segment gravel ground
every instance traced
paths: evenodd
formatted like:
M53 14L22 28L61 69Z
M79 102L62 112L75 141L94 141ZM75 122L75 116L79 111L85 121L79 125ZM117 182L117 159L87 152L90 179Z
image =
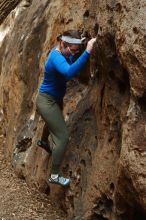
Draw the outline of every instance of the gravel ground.
M12 219L19 220L36 220L34 219L41 220L65 220L65 218L60 210L55 210L55 209L49 200L49 198L44 194L38 192L37 193L35 189L29 188L24 180L18 178L13 171L10 164L6 164L6 162L3 155L2 149L0 149L0 220L14 220Z

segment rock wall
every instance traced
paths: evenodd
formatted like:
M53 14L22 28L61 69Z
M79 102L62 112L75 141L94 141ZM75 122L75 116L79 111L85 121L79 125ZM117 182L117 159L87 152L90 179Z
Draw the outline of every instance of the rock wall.
M5 150L7 158L11 159L14 169L20 177L25 178L30 186L34 184L38 188L45 193L67 213L67 219L118 220L141 220L146 219L146 140L146 82L145 78L146 64L146 46L145 1L132 0L128 2L123 0L106 0L102 1L88 0L81 1L46 1L33 0L26 6L23 1L7 18L0 27L2 35L0 53L1 58L0 63L0 117L1 125L0 130L2 146ZM61 170L73 180L70 187L66 189L56 186L49 186L46 181L49 171L51 159L44 150L36 148L36 140L41 134L43 122L35 110L35 101L38 85L42 81L43 71L43 64L50 49L56 42L56 37L60 32L71 28L79 29L92 36L97 36L97 41L91 59L90 73L92 77L87 86L78 83L76 79L69 83L68 93L65 99L65 107L64 112L70 132L71 138Z
M1 24L10 12L14 9L15 9L15 8L18 4L20 1L21 0L1 0L0 5L0 24Z

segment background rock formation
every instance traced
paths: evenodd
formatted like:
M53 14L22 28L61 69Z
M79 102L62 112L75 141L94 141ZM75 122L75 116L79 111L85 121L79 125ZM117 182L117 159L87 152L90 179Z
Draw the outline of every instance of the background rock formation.
M1 0L0 5L0 25L3 21L12 10L17 6L20 1L21 0Z
M0 63L0 116L1 126L0 130L2 143L6 150L6 156L10 158L18 175L26 179L29 184L34 184L41 190L49 194L57 204L60 200L60 205L67 213L67 219L76 219L140 220L146 219L146 111L146 44L145 1L132 0L127 2L123 0L112 0L97 1L93 0L75 1L58 0L48 1L33 0L27 7L21 3L6 19L1 28L1 33L5 33L5 29L9 27L1 42L0 54L1 58ZM69 84L68 94L65 98L65 115L71 133L71 137L62 170L72 178L71 188L65 189L55 186L48 186L46 180L49 170L50 159L44 151L36 147L36 140L40 136L43 123L35 109L35 101L38 85L42 79L43 71L43 63L49 50L56 42L56 36L63 30L72 28L80 29L92 36L99 36L91 60L91 65L90 69L92 77L89 82L88 87L80 84L75 80Z

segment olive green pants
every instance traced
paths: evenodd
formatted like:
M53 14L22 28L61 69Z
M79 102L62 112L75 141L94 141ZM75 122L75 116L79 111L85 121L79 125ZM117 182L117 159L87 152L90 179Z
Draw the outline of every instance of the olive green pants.
M45 93L39 93L37 97L36 104L37 110L44 120L45 122L44 130L45 130L51 134L52 140L55 145L52 152L52 166L51 173L54 174L58 174L59 172L60 166L63 159L65 150L68 143L69 137L69 135L66 124L65 123L63 115L62 110L59 103L57 103L53 97Z

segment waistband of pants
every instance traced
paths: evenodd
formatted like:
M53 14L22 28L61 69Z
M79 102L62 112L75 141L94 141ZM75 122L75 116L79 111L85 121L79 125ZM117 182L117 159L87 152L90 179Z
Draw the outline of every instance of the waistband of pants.
M46 93L39 92L38 94L44 97L50 98L51 99L55 101L58 101L55 99L56 98Z
M56 102L57 103L63 103L63 98L59 99L58 99L53 96L49 95L50 94L43 92L45 93L42 92L37 93L42 96L50 99Z

